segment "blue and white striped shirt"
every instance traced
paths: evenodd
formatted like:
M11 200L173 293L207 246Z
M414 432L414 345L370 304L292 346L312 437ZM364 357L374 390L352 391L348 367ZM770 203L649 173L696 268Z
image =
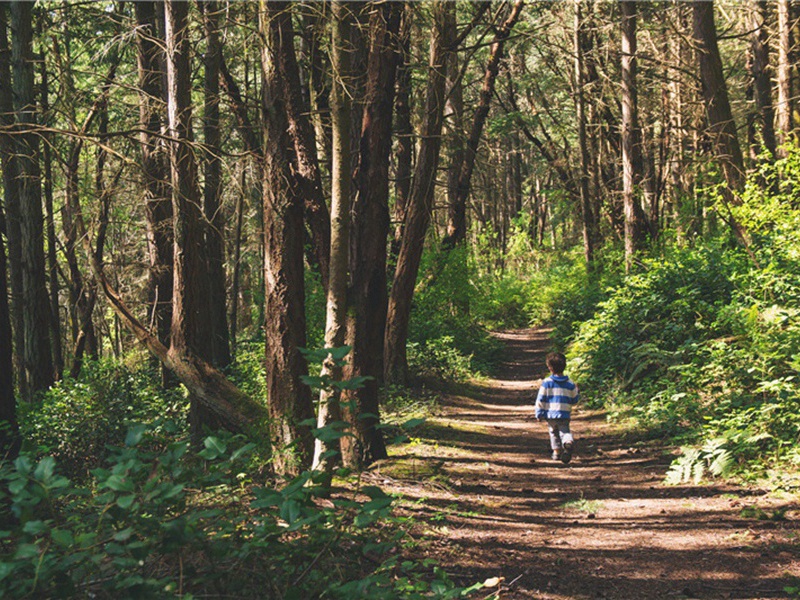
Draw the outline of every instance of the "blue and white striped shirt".
M539 389L535 405L535 418L558 419L569 419L572 407L579 401L579 393L577 385L564 375L552 375L543 381Z

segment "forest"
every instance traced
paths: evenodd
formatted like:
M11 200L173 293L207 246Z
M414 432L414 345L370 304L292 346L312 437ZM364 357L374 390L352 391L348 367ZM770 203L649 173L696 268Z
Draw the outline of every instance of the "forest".
M479 500L504 472L523 496L547 489L541 458L510 470L512 431L547 436L531 413L547 350L562 351L580 391L576 463L552 476L605 479L601 460L646 457L620 475L656 472L647 488L664 501L704 496L733 504L753 549L769 538L774 577L743 596L741 569L728 597L701 576L673 580L682 597L800 598L800 510L800 377L800 3L793 0L559 0L182 1L16 0L0 4L0 407L0 598L642 598L624 574L561 591L498 557L493 569L466 565L467 554L441 550L471 519L488 518L507 505ZM616 499L563 479L556 490L577 486L554 510L600 516ZM531 533L521 551L535 563L548 543ZM472 540L478 565L500 554ZM458 460L487 467L481 476L457 471ZM641 575L640 585L666 585L663 577ZM672 588L652 588L647 597L666 597Z

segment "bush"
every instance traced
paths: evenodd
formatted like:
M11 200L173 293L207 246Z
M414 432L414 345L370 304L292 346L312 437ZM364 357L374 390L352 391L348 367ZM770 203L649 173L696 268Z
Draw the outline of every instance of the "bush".
M154 373L146 369L133 370L111 358L98 361L87 361L84 365L80 377L76 379L67 378L59 382L46 393L40 404L22 407L20 426L26 447L41 455L50 454L70 477L85 477L90 470L103 462L109 445L121 446L131 423L170 419L181 421L188 408L187 401L180 388L163 390Z

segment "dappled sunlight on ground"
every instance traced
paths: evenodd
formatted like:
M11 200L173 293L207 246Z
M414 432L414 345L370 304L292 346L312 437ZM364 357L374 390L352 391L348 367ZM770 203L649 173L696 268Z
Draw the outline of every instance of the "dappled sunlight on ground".
M416 430L414 442L394 449L392 458L376 466L367 476L401 497L400 510L419 519L420 547L415 551L435 558L459 581L466 584L502 576L501 599L560 599L565 598L651 599L672 598L788 598L785 586L794 585L791 574L800 576L800 511L795 498L772 497L761 490L726 485L666 486L661 483L676 451L657 443L641 444L625 439L602 412L577 409L573 423L578 450L570 466L550 460L546 427L533 419L533 397L543 375L548 339L544 329L497 334L508 346L507 358L494 379L456 386L438 416Z

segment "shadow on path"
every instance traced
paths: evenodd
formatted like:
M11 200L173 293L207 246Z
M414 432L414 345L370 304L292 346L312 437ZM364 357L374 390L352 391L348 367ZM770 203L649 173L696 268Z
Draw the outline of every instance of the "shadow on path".
M601 412L577 409L573 421L578 450L570 466L550 461L546 428L533 419L533 398L546 369L543 361L549 346L548 329L506 331L497 335L506 345L506 354L496 379L455 386L445 398L442 415L420 428L416 443L399 448L389 462L376 468L372 476L394 486L417 517L428 522L426 553L436 558L457 581L467 584L493 577L502 577L501 599L563 599L570 598L645 599L678 598L790 598L784 588L792 584L791 573L800 576L800 554L797 541L800 512L789 500L770 497L761 491L727 485L666 486L662 483L675 451L658 443L630 445ZM774 521L742 518L745 507L756 507L764 514L786 514L788 520ZM406 463L427 478L392 476L393 468Z

